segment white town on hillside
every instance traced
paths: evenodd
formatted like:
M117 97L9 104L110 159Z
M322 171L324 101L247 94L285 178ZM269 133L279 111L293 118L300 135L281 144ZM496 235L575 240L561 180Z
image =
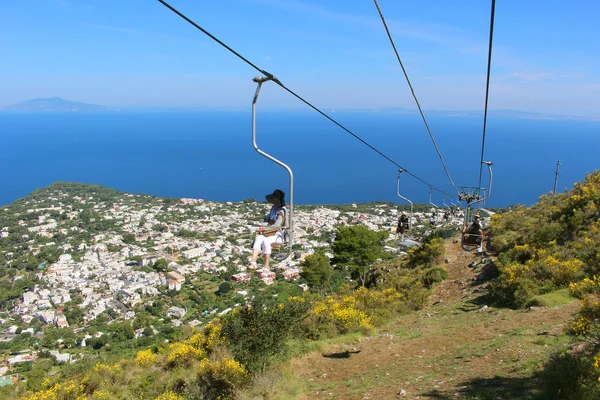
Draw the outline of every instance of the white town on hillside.
M296 207L294 211L294 248L291 256L280 262L272 262L270 270L247 270L252 240L262 216L269 212L269 204L252 201L222 203L190 198L172 199L166 205L161 198L120 193L110 200L92 193L74 195L59 188L50 191L48 197L23 198L20 204L21 214L14 217L19 226L27 230L22 235L28 253L35 256L50 246L58 251L58 260L47 265L41 264L32 269L38 279L35 285L14 301L0 322L0 340L11 341L18 329L10 323L18 315L20 334L26 330L39 338L43 337L44 324L66 329L73 324L63 313L63 306L78 296L77 306L84 312L76 328L86 334L79 346L92 336L86 333L85 327L101 315L110 315L108 323L134 320L139 307L153 303L167 292L178 292L191 282L213 277L227 276L235 292L235 304L224 302L211 309L194 309L168 304L163 314L174 327L205 324L213 318L231 311L232 307L249 301L254 292L249 283L253 281L258 290L285 281L299 281L303 259L317 249L327 250L337 226L362 224L373 230L391 232L385 250L399 254L407 247L399 246L394 232L400 212L396 206L388 204L351 205L343 207L328 206ZM430 230L428 220L431 213L429 209L427 213L413 213L413 232L407 236L417 241ZM10 267L19 245L12 249L6 246L12 233L10 226L0 226L3 266ZM461 214L450 215L442 222L444 210L439 211L439 224L460 229L462 223ZM105 232L86 232L86 227L101 222L110 224ZM167 267L160 271L151 268L162 258ZM25 357L9 359L9 363L28 361ZM301 290L308 290L307 284L296 282ZM11 206L0 208L1 213L11 212ZM11 279L15 281L24 278L20 272ZM135 335L143 335L143 329L137 329ZM409 246L415 241L407 240L404 245ZM31 324L36 318L42 325ZM184 231L194 235L180 235Z

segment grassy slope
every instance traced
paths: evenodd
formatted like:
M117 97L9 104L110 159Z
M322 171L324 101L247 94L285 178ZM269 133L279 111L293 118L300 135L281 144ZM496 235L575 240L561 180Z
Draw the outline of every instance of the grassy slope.
M291 370L296 379L295 391L294 398L335 399L385 399L398 398L401 390L406 391L402 398L454 399L459 398L482 399L537 398L540 382L535 375L552 351L570 340L563 334L563 325L578 309L577 301L566 296L564 291L546 296L548 307L520 310L488 308L481 312L486 284L481 278L485 275L485 267L468 268L469 263L479 259L475 255L463 253L457 244L446 240L446 256L452 261L446 265L450 277L437 288L431 300L432 305L421 311L398 319L372 337L356 339L351 337L344 343L325 343L320 349L293 361Z

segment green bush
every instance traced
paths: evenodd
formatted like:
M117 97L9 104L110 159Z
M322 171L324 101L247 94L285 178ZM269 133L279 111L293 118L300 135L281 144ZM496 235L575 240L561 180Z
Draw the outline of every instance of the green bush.
M272 358L286 354L287 348L287 340L294 333L298 333L300 329L300 324L306 315L309 306L308 302L291 300L278 304L271 299L256 297L249 306L236 309L222 320L222 333L232 354L236 360L243 364L250 373L264 370Z
M448 272L443 268L431 268L424 273L423 279L423 283L426 287L431 288L434 284L439 283L445 280L448 276Z
M331 291L330 281L332 273L329 260L323 251L318 251L307 256L306 257L302 264L302 272L300 276L307 281L311 288L315 288L322 292L322 291L327 285Z
M600 386L597 375L594 370L593 362L587 357L581 354L574 354L566 352L553 353L549 360L545 365L542 374L542 378L544 386L544 398L550 400L594 400L600 398Z
M443 257L444 252L443 239L436 237L430 236L423 242L421 246L409 250L409 259L408 266L412 268L422 267L423 268L427 268L431 267Z
M384 243L389 233L382 231L377 232L369 230L365 225L358 226L340 227L337 232L336 239L332 245L334 256L332 262L337 268L350 270L352 279L355 279L361 286L365 286L370 278L372 271L371 269L376 260L384 256Z
M231 283L227 282L223 282L219 285L218 292L220 294L225 294L231 291L232 290L232 286Z
M499 252L497 263L499 278L491 285L491 292L494 298L501 303L516 307L523 307L534 303L533 297L566 287L586 277L592 277L600 271L600 171L587 176L584 182L576 183L572 191L555 196L542 196L538 202L530 208L520 207L502 214L492 215L490 244Z

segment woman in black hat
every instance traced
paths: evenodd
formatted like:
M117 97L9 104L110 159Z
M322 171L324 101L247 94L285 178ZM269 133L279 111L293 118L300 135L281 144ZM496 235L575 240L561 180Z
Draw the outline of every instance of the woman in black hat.
M267 225L259 227L253 246L253 252L248 269L257 269L256 262L259 252L263 250L264 265L264 269L269 269L269 263L272 244L277 243L282 244L284 241L284 235L282 229L285 225L286 221L285 194L282 190L277 189L273 193L266 196L266 200L270 202L272 206L267 219Z

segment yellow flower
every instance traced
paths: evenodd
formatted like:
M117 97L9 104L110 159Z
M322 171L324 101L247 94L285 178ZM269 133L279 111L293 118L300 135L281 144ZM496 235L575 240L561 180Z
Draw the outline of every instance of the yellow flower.
M184 400L184 397L176 394L174 392L170 391L165 393L164 393L159 396L154 399L156 400Z
M156 356L150 349L146 349L148 350L139 351L136 356L135 358L135 362L138 366L142 367L146 367L151 365L155 363L156 361Z
M167 363L171 366L182 365L187 363L194 359L198 359L202 358L205 354L203 350L192 346L186 343L174 343L169 346L169 354L167 357Z

